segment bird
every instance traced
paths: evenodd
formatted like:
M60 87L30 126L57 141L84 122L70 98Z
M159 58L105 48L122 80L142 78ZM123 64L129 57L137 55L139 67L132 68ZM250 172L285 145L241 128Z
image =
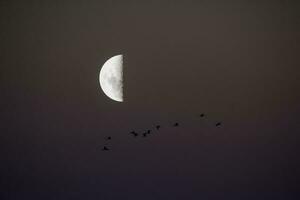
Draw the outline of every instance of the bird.
M106 136L106 140L111 140L112 139L111 136L108 136L107 138Z
M200 117L204 117L206 115L202 113L201 115L200 113Z
M215 124L216 127L221 126L221 122L219 122Z
M151 132L151 130L147 130L147 134L150 134Z
M144 134L143 132L143 137L146 137L147 136L147 132L145 132Z
M131 134L135 137L139 136L137 135L139 134L134 131L131 131L130 134Z
M176 122L173 126L176 127L180 126L178 125L180 124Z
M109 150L105 145L102 149L102 151L108 151Z
M160 125L156 125L156 129L159 130L161 126Z

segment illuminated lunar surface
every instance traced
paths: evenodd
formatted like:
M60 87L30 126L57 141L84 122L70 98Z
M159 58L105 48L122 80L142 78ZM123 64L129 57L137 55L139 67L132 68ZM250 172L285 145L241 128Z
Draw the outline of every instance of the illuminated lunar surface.
M120 102L124 102L123 93L123 55L116 55L105 62L100 71L99 78L99 82L101 87L103 91L107 96L113 100Z

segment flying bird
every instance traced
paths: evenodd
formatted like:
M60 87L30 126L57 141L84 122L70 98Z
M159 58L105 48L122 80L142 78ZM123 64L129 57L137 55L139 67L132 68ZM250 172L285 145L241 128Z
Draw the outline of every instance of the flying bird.
M147 136L147 132L145 132L144 134L143 132L143 137L146 137Z
M109 150L105 145L102 149L102 151L108 151Z
M216 127L221 126L221 122L219 122L215 124Z
M173 126L176 127L180 126L178 125L180 124L176 122Z
M160 125L156 125L156 129L159 130L161 126Z
M147 130L147 134L150 134L151 132L151 130Z
M130 134L131 134L135 137L139 136L137 135L139 134L134 131L131 131Z
M206 115L202 113L201 115L200 113L200 117L204 117Z
M107 138L106 136L106 140L111 140L112 139L111 136L108 136Z

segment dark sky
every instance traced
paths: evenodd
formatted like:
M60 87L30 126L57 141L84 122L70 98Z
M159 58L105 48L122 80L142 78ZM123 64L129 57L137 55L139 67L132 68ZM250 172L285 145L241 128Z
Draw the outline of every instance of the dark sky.
M1 124L0 139L0 197L5 200L34 199L54 200L66 199L134 200L189 199L299 199L300 154L300 79L299 67L300 61L300 7L297 1L136 1L17 1L1 0L0 5L0 79ZM125 103L115 102L106 97L99 87L98 77L100 68L107 59L118 54L124 54ZM146 138L133 138L127 133L132 130L144 131L159 123L165 126L161 130ZM203 121L194 116L203 112L208 115ZM99 151L105 143L112 149L107 152ZM178 128L169 127L175 120L181 124ZM218 121L222 121L224 126L217 128L213 125ZM109 135L113 137L108 145L104 138Z

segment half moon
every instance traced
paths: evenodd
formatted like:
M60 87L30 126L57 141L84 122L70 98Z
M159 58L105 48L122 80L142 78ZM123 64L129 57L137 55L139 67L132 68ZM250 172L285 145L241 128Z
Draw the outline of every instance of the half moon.
M110 98L114 100L119 102L123 102L123 55L116 55L107 60L102 67L100 71L99 78L99 82L102 89L105 94Z

